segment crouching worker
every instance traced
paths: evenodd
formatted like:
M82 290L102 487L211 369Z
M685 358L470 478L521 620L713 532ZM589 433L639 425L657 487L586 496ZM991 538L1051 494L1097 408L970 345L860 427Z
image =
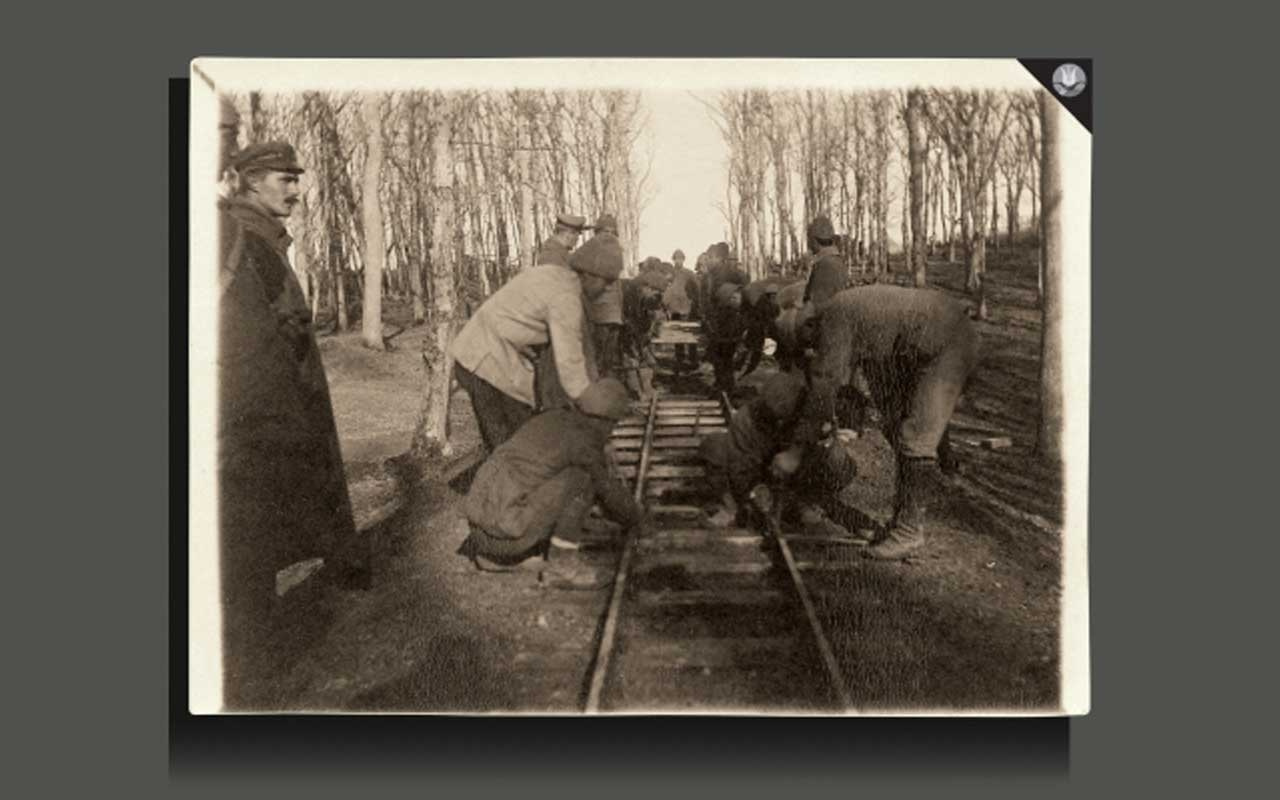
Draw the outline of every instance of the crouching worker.
M510 439L497 448L479 470L465 500L465 511L471 529L459 552L485 571L508 571L517 567L543 569L542 581L567 588L600 588L610 582L594 571L574 568L553 562L546 563L552 535L567 539L577 539L589 509L598 502L608 518L628 528L641 523L642 512L625 487L609 475L604 445L615 423L629 413L629 400L624 387L617 379L604 379L591 384L578 399L576 408L556 408L530 418Z
M946 431L958 398L978 362L978 336L963 306L937 291L882 285L853 288L837 294L821 307L817 324L816 353L810 367L811 387L786 468L798 462L798 454L822 437L821 422L833 415L840 388L851 386L859 369L865 375L872 400L881 414L886 436L898 455L894 526L865 554L881 559L901 559L923 546L931 496L940 482L938 457L945 456Z
M715 528L744 523L756 518L752 498L775 494L758 490L773 484L781 502L769 501L771 508L758 510L766 513L787 511L797 519L812 535L848 535L848 531L829 519L823 506L856 475L854 461L833 434L803 451L789 449L807 390L803 376L796 373L777 373L764 382L760 394L734 413L727 432L707 436L699 446L709 482L723 506L709 521ZM778 460L795 460L779 469Z

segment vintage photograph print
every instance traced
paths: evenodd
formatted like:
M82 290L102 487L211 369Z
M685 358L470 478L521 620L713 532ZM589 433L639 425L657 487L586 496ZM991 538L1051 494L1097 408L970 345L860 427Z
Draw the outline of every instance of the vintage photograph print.
M1038 77L1019 60L200 60L191 65L189 708L193 713L263 712L559 714L1058 715L1089 711L1087 532L1091 125L1065 104L1088 99L1091 64L1063 63Z

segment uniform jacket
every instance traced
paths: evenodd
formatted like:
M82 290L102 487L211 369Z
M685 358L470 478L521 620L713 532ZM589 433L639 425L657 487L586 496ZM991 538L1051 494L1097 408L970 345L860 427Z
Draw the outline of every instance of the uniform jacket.
M552 238L544 242L539 249L534 260L534 265L552 264L569 268L570 249L556 239Z
M597 500L610 518L628 526L639 520L640 511L628 490L609 474L605 453L606 435L583 414L573 409L559 408L537 415L524 424L514 436L495 450L480 468L466 498L466 515L471 522L495 533L518 538L525 532L504 530L502 522L519 516L507 513L511 508L524 502L530 493L567 468L576 467L585 470L590 476Z
M326 377L314 336L307 301L286 258L290 239L281 222L238 198L221 209L219 388L219 467L223 481L223 545L237 551L223 556L245 559L273 571L303 558L322 554L319 548L349 545L354 539L354 525Z
M582 286L577 274L568 268L553 264L542 264L519 273L490 297L467 323L451 345L450 354L464 367L508 395L532 407L536 407L535 370L540 352L549 343L552 347L557 375L565 393L574 400L585 390L590 381L584 348L585 317Z
M589 298L586 302L588 318L592 324L608 324L619 325L623 323L623 292L620 280L610 283L604 291L593 300Z
M836 294L849 287L849 276L846 264L834 246L827 246L821 248L815 255L811 271L805 289L804 302L823 303Z
M812 442L818 439L821 425L833 416L836 389L850 383L855 369L861 362L885 362L899 359L926 362L943 352L952 342L965 337L971 325L966 307L938 291L878 284L848 289L829 299L820 312L817 354L811 366L811 387L802 424L797 427L797 441Z
M673 280L664 292L662 298L664 307L671 313L686 316L690 315L694 309L694 301L697 291L696 275L689 269L682 267L677 267L672 272Z

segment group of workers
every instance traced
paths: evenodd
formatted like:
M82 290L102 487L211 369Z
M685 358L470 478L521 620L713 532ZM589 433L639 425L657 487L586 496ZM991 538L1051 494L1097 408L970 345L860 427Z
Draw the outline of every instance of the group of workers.
M472 532L460 550L484 569L509 568L550 553L556 537L573 539L594 504L622 526L642 524L645 515L611 476L604 449L609 424L628 414L630 398L652 392L652 335L660 319L701 319L717 394L734 392L736 379L759 366L767 338L775 341L778 369L732 417L728 431L704 438L700 451L721 507L708 517L713 525L773 522L786 510L806 526L833 533L834 497L856 472L847 446L875 410L898 457L894 523L863 552L876 559L904 559L924 544L929 502L939 482L939 456L949 456L947 428L957 400L977 361L977 336L964 306L936 291L885 285L853 286L830 219L820 215L808 226L809 273L794 283L776 276L751 282L723 241L708 248L689 271L679 250L668 263L648 257L633 278L621 278L623 257L612 215L597 220L592 238L575 251L576 240L588 227L583 217L562 214L533 266L495 293L466 325L453 347L460 384L470 395L490 457L477 474L466 503ZM676 351L677 372L700 367L696 345L681 344Z
M977 361L977 337L964 306L935 291L886 285L852 287L830 220L819 216L808 226L809 272L804 281L750 280L724 242L711 245L689 270L679 249L669 262L647 258L633 278L622 278L624 258L615 217L605 213L592 226L581 216L561 213L533 263L485 300L458 333L449 349L457 382L471 400L486 453L464 501L469 533L459 550L482 570L506 571L536 565L545 581L572 586L600 586L600 576L549 558L558 539L567 547L592 520L593 507L622 529L649 524L641 506L612 471L605 448L612 427L630 412L632 399L653 392L653 333L661 319L700 320L718 396L760 363L766 338L775 340L778 371L733 415L727 432L704 439L700 451L723 506L710 519L724 526L753 513L774 514L787 502L803 524L828 526L832 496L853 477L854 465L843 444L874 407L898 456L894 522L864 553L882 559L902 559L922 546L940 457L948 456L947 427L955 404ZM327 572L348 585L368 584L368 554L359 549L326 382L307 305L286 256L290 241L282 222L297 204L299 166L292 145L273 141L248 147L231 158L233 180L221 206L219 472L226 667L250 674L254 651L270 650L264 605L274 598L276 572L302 556L323 554ZM685 343L675 349L678 372L701 367L697 346ZM247 682L232 682L246 703L251 695Z

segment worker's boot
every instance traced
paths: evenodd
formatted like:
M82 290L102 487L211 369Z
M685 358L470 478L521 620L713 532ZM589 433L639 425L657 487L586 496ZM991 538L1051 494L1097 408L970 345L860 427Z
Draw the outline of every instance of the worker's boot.
M565 504L558 515L549 542L551 546L563 549L578 550L578 542L581 538L588 515L592 508L592 496L580 494L570 498Z
M925 526L928 515L928 501L938 464L932 459L900 459L897 495L894 524L882 539L864 551L868 557L884 560L900 560L920 549L925 543Z
M848 540L850 544L862 546L870 543L866 537L855 531L849 529L829 517L821 507L813 504L806 504L801 507L799 512L800 520L805 535L821 539L842 540Z
M570 497L557 518L550 543L571 542L576 546L565 548L557 544L556 548L548 551L548 557L539 574L539 581L543 586L560 589L591 590L602 589L612 584L613 576L610 571L583 563L577 552L576 541L580 538L592 504L592 496L585 494Z

